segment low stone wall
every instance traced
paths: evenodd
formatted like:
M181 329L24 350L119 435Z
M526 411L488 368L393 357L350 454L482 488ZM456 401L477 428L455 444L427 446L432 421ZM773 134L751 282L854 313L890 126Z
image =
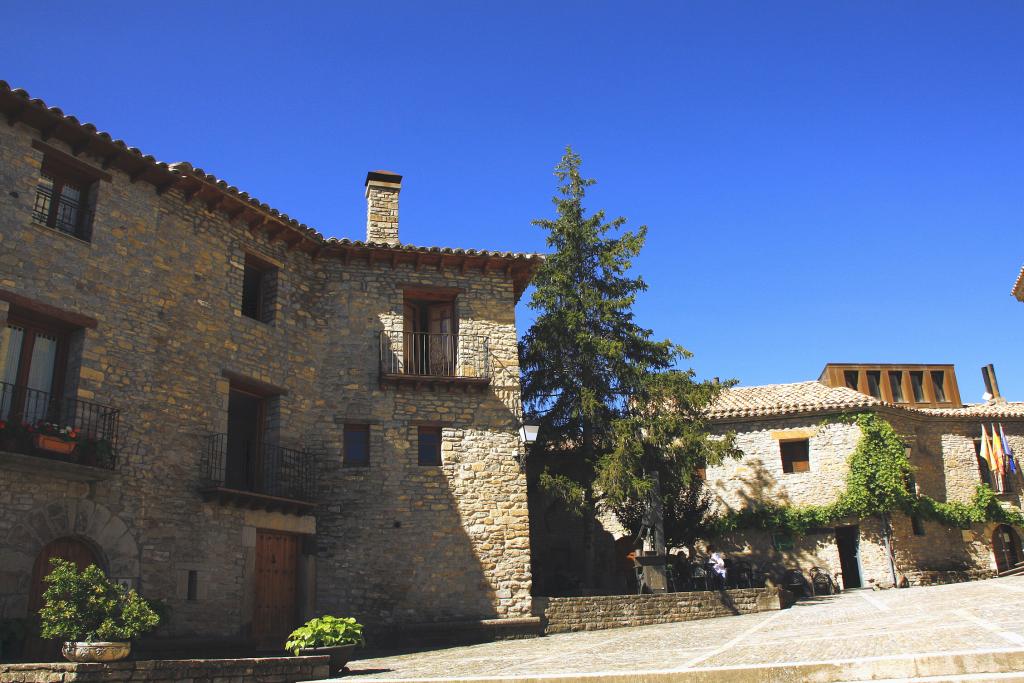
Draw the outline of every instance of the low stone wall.
M535 597L534 605L542 617L546 634L607 629L684 621L781 609L783 605L780 590L769 588L720 591L702 591L646 595L593 596L560 598Z
M921 586L947 584L995 578L997 572L990 570L983 570L972 569L968 570L930 570L908 571L906 575L912 585L917 585Z
M193 683L220 683L225 680L234 683L290 683L329 678L329 658L325 656L312 657L287 657L232 659L127 661L107 664L93 663L50 663L0 664L0 683L89 683L103 681L147 682L152 681L189 681Z

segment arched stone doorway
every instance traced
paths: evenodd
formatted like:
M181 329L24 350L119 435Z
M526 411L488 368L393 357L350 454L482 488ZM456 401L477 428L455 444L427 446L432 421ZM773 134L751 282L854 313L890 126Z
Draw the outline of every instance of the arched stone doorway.
M998 525L993 532L993 548L996 557L997 569L1000 573L1012 569L1024 559L1022 552L1020 539L1016 531L1009 525Z
M94 563L103 569L103 562L91 545L81 539L73 537L60 537L43 546L36 558L33 568L29 594L28 607L29 628L24 647L23 658L33 661L52 661L60 659L60 643L42 639L39 635L39 623L38 612L44 605L43 593L47 586L44 579L52 569L51 560L57 558L72 562L81 570Z

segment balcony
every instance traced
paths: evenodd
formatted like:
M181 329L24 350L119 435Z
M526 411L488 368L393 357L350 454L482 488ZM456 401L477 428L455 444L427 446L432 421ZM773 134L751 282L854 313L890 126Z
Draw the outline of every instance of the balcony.
M200 492L205 499L252 509L277 510L298 514L308 514L315 506L315 461L312 453L260 442L248 443L240 439L234 439L228 434L214 434L206 438L202 460L201 485Z
M91 480L106 477L97 474L98 470L112 471L116 468L120 411L98 403L72 398L58 398L46 392L8 383L0 383L0 450L5 454L4 465L21 470L37 470L41 467L74 479Z
M484 336L441 333L382 331L380 335L380 371L381 383L408 384L415 386L431 386L442 385L468 387L484 387L490 383L489 339Z

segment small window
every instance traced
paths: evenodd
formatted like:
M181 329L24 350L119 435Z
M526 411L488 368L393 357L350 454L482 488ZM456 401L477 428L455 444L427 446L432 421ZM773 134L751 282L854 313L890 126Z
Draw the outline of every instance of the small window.
M706 482L707 478L707 466L706 459L702 458L696 463L696 466L694 472L699 481Z
M923 371L910 371L910 376L911 384L914 400L917 403L922 403L926 401L923 386L924 382L924 375Z
M868 391L870 395L876 398L881 398L880 384L881 376L880 371L870 371L866 372Z
M780 533L775 533L771 535L773 547L779 551L788 551L793 550L795 543L792 535Z
M846 370L844 373L844 378L845 386L856 391L858 388L859 372L856 370Z
M33 221L86 241L90 240L92 199L96 182L45 157L37 186L33 210Z
M273 323L276 295L276 280L277 268L257 258L247 254L245 259L241 311L244 316L266 323Z
M936 402L947 402L947 400L944 385L944 379L945 375L944 371L939 370L930 372L933 386L933 390Z
M903 375L902 371L890 371L888 374L893 401L897 403L901 403L905 402L905 398L902 385Z
M924 536L926 532L924 527L923 520L917 515L911 515L911 521L913 532L915 536Z
M344 426L343 465L347 467L369 467L369 425L348 424Z
M422 426L418 428L418 464L425 466L438 466L442 464L441 457L441 428L437 427L426 427Z
M809 440L803 439L804 440L786 441L780 442L780 448L782 460L783 472L788 473L808 472L810 470L809 463Z
M198 574L197 570L188 570L187 579L187 601L196 601L198 596Z

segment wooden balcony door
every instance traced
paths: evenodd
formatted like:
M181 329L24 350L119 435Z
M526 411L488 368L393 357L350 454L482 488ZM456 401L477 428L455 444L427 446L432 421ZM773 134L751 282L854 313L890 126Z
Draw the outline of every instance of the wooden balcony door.
M455 328L454 303L450 301L439 302L407 301L404 308L405 365L407 374L414 374L434 376L445 376L454 375L455 353Z
M298 626L299 615L298 602L298 565L300 546L298 536L270 531L258 530L256 539L255 598L254 602L253 635L260 649L281 650L289 633Z
M263 397L233 387L229 394L225 473L225 486L236 490L251 491L255 489L260 481L260 449L265 427L265 403Z

